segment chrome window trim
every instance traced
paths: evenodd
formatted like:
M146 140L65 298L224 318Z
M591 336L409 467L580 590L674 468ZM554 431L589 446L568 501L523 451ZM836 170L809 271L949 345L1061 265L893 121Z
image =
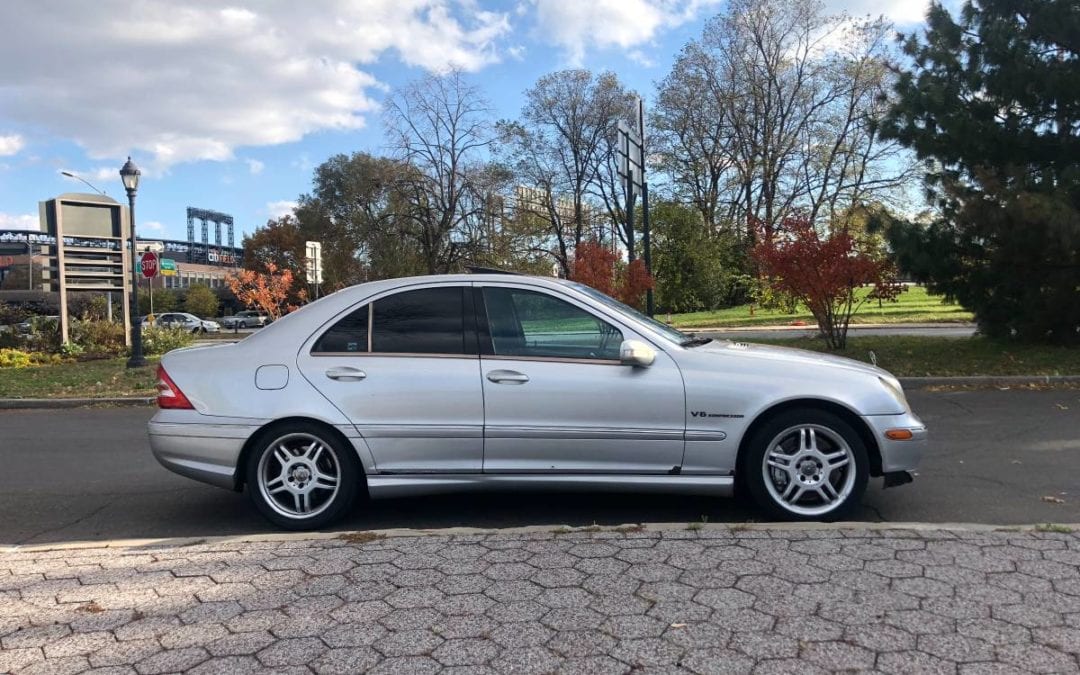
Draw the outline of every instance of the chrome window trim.
M382 352L314 352L309 355L316 358L329 357L380 357L403 358L428 358L478 360L480 355L463 354L435 353Z
M547 357L525 356L503 355L480 355L481 360L520 361L576 364L597 365L620 366L624 365L619 359L577 359L569 357Z

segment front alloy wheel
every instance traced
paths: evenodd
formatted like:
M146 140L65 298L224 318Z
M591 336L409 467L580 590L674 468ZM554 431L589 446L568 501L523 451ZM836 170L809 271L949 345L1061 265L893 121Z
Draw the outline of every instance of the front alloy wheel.
M780 414L755 433L744 469L750 491L758 503L778 517L786 519L815 519L834 520L847 512L860 500L868 481L869 468L865 446L860 438L845 421L826 411L802 410Z
M313 425L293 424L266 435L249 462L247 484L256 507L270 520L281 527L298 530L319 528L333 521L349 510L355 498L358 473L354 454L341 446L341 441Z

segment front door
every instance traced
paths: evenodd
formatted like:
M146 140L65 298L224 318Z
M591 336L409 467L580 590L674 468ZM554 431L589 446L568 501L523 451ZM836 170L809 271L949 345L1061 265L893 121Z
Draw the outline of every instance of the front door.
M631 335L567 297L506 285L484 285L477 299L480 325L486 320L487 334L481 330L481 364L486 415L484 473L539 472L625 474L667 474L681 466L684 446L685 404L682 377L674 361L661 350L652 366L639 369L619 363L620 342Z
M297 359L302 374L350 419L369 446L379 473L414 473L481 472L483 449L483 401L472 308L471 288L460 285L436 285L391 293L344 314L333 326L308 342Z

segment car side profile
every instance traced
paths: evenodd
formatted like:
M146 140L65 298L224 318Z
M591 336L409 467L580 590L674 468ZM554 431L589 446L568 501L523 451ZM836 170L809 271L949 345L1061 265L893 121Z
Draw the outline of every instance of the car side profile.
M180 329L195 333L220 332L221 326L217 322L210 320L204 320L190 313L178 312L173 312L169 313L162 313L155 318L155 324L162 327Z
M837 519L859 502L871 477L884 477L886 487L909 482L926 444L926 427L910 409L898 380L884 370L851 360L797 350L717 341L685 335L585 286L560 279L494 274L417 277L373 282L345 289L314 302L233 344L173 351L163 357L159 371L159 410L149 424L151 448L158 461L174 472L229 489L247 490L261 514L287 529L321 528L347 513L361 493L374 498L475 490L612 490L729 496L739 486L773 517L785 519Z
M223 317L221 321L221 325L228 329L239 328L250 328L263 327L269 322L269 318L266 314L253 310L243 310L231 316Z

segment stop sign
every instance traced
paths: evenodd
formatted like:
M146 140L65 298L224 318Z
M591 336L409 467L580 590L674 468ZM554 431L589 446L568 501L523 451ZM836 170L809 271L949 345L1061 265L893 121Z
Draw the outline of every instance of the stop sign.
M158 272L158 258L156 254L150 251L143 253L140 259L142 271L142 275L146 278L150 279L156 276Z

